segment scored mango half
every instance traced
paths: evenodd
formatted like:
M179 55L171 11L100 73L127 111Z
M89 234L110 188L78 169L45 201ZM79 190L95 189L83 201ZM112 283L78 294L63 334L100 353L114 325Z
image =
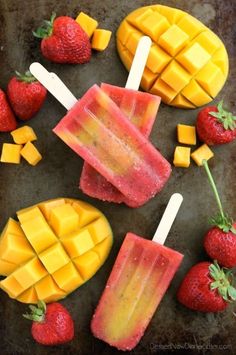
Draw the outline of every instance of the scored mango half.
M160 96L165 103L174 106L182 108L193 108L201 106L208 103L213 100L222 88L228 76L228 56L224 45L217 35L196 18L181 10L161 5L153 5L136 9L123 20L117 32L117 46L118 52L123 63L128 71L130 69L137 46L140 39L143 35L149 36L152 40L152 44L142 79L141 86L144 90L153 94Z
M78 200L63 198L59 198L37 204L17 212L18 222L10 217L0 237L0 275L7 276L0 283L0 287L12 298L24 303L37 303L39 299L48 302L52 302L65 297L92 277L105 261L110 251L113 239L111 228L105 216L97 209L89 204Z

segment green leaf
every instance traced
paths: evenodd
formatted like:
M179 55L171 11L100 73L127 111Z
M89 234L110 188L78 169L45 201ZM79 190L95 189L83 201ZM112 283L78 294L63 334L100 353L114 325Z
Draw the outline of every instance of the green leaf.
M218 112L209 112L210 115L216 118L217 118L218 122L222 124L225 130L233 130L236 128L235 117L231 112L226 111L223 107L223 99L222 102L221 100L217 106L217 108Z
M228 288L228 294L231 298L232 300L236 300L236 290L231 284Z
M50 37L52 33L53 29L53 23L56 17L56 13L54 11L51 16L50 20L44 20L42 26L43 27L40 27L35 31L32 32L35 37L38 38L42 39L48 37Z

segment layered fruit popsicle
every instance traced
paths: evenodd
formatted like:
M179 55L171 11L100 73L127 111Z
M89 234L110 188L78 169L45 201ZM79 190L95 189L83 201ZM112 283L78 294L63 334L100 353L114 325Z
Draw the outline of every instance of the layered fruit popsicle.
M100 88L95 84L86 93L72 108L53 130L57 135L90 165L102 175L124 195L128 199L133 201L140 206L145 203L163 188L169 177L171 172L171 168L169 163L127 118L109 96Z
M130 350L134 348L140 340L144 333L156 309L167 289L182 260L183 255L169 248L150 240L147 240L129 232L125 238L118 255L92 320L91 325L91 329L94 336L121 350Z
M144 136L148 137L150 133L155 120L161 99L157 96L133 90L102 83L101 88L116 104L124 114L140 131ZM137 204L133 201L129 200L108 181L87 163L85 161L80 179L80 187L85 194L106 201L119 203L123 202L132 207L137 207Z

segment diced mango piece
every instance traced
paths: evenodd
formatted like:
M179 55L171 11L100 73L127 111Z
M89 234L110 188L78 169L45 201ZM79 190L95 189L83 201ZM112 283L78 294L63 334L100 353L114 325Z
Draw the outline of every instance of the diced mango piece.
M30 304L39 302L38 301L38 299L37 294L34 288L35 287L31 287L24 292L20 294L17 298L17 300L21 302Z
M19 223L20 222L18 222L11 218L10 217L6 225L1 234L0 244L5 235L10 234L18 235L19 236L24 237L24 233Z
M118 29L117 33L117 37L119 37L122 44L126 44L127 41L129 37L132 33L134 30L133 26L131 26L128 22L124 22L123 26Z
M90 38L92 36L98 25L98 22L94 19L86 14L82 12L80 12L76 19L76 21L82 28L87 34Z
M81 229L83 227L90 223L96 219L100 216L101 212L96 209L87 203L82 201L77 201L79 202L73 201L72 204L72 206L78 214L79 216L79 225Z
M177 26L176 25L172 25L169 29L160 36L158 43L165 50L171 55L173 56L175 55L185 46L189 39L189 36Z
M19 268L12 274L14 277L18 282L24 289L25 290L30 287L37 282L47 275L47 271L46 270L43 266L42 264L37 257L36 257L31 260Z
M201 86L210 96L215 97L216 95L222 87L223 74L221 70L213 63L209 62L204 68L200 70L198 74L195 76L196 80Z
M21 223L25 222L34 218L39 217L43 218L43 215L40 210L37 206L33 206L31 207L25 208L21 210L17 211L17 216L20 222Z
M138 44L139 40L141 39L142 35L141 33L137 31L133 31L128 38L126 42L126 47L130 53L135 54Z
M101 261L104 261L106 257L107 253L109 253L110 250L112 246L112 238L108 237L101 242L97 244L96 245L93 250L94 251L97 253Z
M185 51L179 54L176 58L182 65L185 68L192 74L194 74L198 71L209 61L211 57L209 53L201 46L197 43L195 43Z
M187 99L181 94L178 94L170 104L171 106L175 106L181 108L187 108L191 109L197 107Z
M167 18L168 22L172 24L176 24L185 14L184 12L178 9L173 8L166 6L161 5L158 9L157 6L154 7L157 9L159 10L157 11L161 14Z
M101 217L87 226L87 228L93 240L94 244L98 244L99 243L109 235L111 234L111 229L109 225L108 225L104 216Z
M161 75L161 79L167 84L174 90L178 92L179 91L183 89L188 83L190 81L191 77L186 70L184 70L182 66L180 66L177 62L173 61L172 61L164 71Z
M50 218L51 210L56 207L59 206L66 204L65 199L61 198L56 198L58 199L54 199L40 203L39 206L40 209L46 219L49 220Z
M74 258L81 255L94 247L94 243L92 238L88 230L86 229L82 229L82 230L74 232L74 233L61 239L61 241L68 254L69 254L71 258Z
M197 43L202 47L210 54L212 55L221 45L221 42L219 38L212 32L208 31L205 31L201 33L195 38L196 43Z
M42 156L37 149L31 142L27 142L23 148L21 149L20 153L21 155L29 164L34 166L38 164L38 163L42 158Z
M22 150L22 145L14 144L4 143L2 148L1 161L1 162L6 163L10 163L19 164L20 162L21 155L20 154L21 148Z
M87 280L88 279L93 276L97 269L100 262L98 255L93 251L88 251L88 252L74 259L73 260L74 263L76 267L79 271L83 278Z
M143 32L149 36L155 41L157 41L161 34L167 30L170 26L170 25L166 18L157 12L152 12L149 14L144 18L140 18L139 22L139 26L143 31Z
M173 162L174 166L178 167L182 167L186 168L189 167L190 163L190 154L191 148L187 147L176 146L174 154L174 158Z
M58 241L58 240L49 226L44 218L40 217L37 217L25 222L21 225L24 232L31 245L32 245L36 252L39 253Z
M52 273L59 269L65 265L69 262L69 257L60 243L56 243L51 247L39 254L39 257L41 261L49 273Z
M0 275L5 276L7 276L11 274L18 266L17 264L13 263L11 263L7 261L0 259Z
M21 264L25 262L34 257L34 252L31 246L25 237L21 237L13 234L8 234L1 244L0 245L0 257L4 260L14 264L17 260L17 263Z
M178 142L184 144L195 145L196 143L196 130L195 126L184 125L182 124L178 124L177 126L177 130Z
M8 294L10 298L15 298L21 294L23 291L24 293L24 289L15 278L13 275L14 274L11 274L3 280L1 281L0 282L0 288L1 288Z
M52 276L58 287L66 292L71 292L80 286L84 281L82 277L80 275L72 262L70 262L63 267L52 274Z
M156 75L152 72L146 67L144 70L141 82L141 84L144 89L144 90L149 91L156 79Z
M182 95L187 98L190 102L197 106L200 106L211 101L212 99L194 79L190 81L190 82L182 91Z
M189 15L182 17L182 19L177 23L178 27L184 31L190 38L191 39L194 37L206 28L200 21L193 17Z
M169 55L158 46L154 44L155 45L152 45L149 53L146 66L154 73L161 73L162 71L167 65L170 62L171 58Z
M226 76L228 75L229 67L229 63L226 50L225 47L221 47L213 54L212 58L212 62L218 66L221 70L224 75Z
M170 87L167 83L160 78L158 78L150 90L150 93L153 94L160 96L164 101L165 102L170 103L177 94L177 92Z
M202 166L202 161L205 160L203 159L208 160L214 156L214 154L210 148L209 148L207 144L204 144L197 149L191 154L191 157L195 162L198 166Z
M117 41L117 49L121 57L122 54L122 59L123 63L128 71L130 70L132 63L133 59L133 55L126 49L124 47L120 41Z
M79 224L79 216L78 214L73 207L69 204L64 204L53 208L51 211L50 218L50 223L52 227L58 236L60 237L64 235L68 234L74 231L78 228Z
M39 300L43 300L45 302L51 302L65 297L66 293L57 286L53 279L50 275L48 275L45 277L37 283L36 282L35 289L36 293Z
M102 51L106 49L108 47L112 33L111 31L103 29L96 29L93 34L91 45L92 48L98 51Z
M11 134L15 143L18 144L24 144L30 141L34 141L37 140L37 137L34 131L31 127L27 126L23 126L11 132Z

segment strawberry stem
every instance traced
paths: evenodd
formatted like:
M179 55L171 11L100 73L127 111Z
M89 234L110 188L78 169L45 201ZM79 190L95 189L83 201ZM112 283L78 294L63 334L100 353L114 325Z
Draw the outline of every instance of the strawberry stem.
M232 279L233 279L231 270L230 270L226 268L220 268L220 267L215 259L214 263L209 266L209 271L210 275L213 280L213 281L210 286L211 290L217 289L219 293L226 302L231 302L236 300L236 290L232 285Z
M46 308L46 304L42 301L39 300L37 304L37 306L31 305L29 307L31 311L31 313L23 314L23 317L27 319L31 320L35 322L43 322L45 318Z
M22 74L17 71L15 71L17 79L17 80L22 81L27 83L31 83L37 81L37 79L29 72L31 71L27 71L23 74Z
M33 35L38 38L42 39L51 36L53 31L53 24L56 17L56 13L54 12L53 12L49 21L44 19L42 27L40 27L35 31L33 31Z

